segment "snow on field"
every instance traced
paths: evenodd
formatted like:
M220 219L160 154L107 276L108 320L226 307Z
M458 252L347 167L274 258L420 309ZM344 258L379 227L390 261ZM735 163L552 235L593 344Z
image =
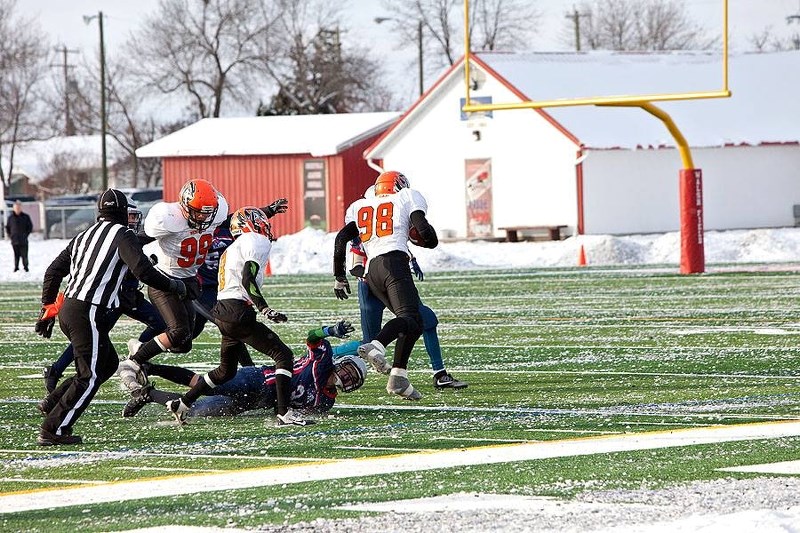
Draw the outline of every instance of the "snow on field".
M776 531L800 533L799 481L796 477L705 481L661 491L590 492L580 501L538 505L531 510L484 509L439 511L434 513L407 514L402 512L403 502L397 502L391 512L357 519L315 521L311 523L280 527L280 531L372 531L380 529L400 531L538 531L671 532ZM622 236L584 236L556 242L493 243L487 242L444 242L435 250L414 249L424 270L433 272L459 269L571 267L577 265L579 247L583 244L589 266L636 265L657 265L677 272L680 259L680 234L675 233ZM714 265L721 263L739 264L758 263L757 269L800 269L800 228L705 232L705 256L708 272L731 268ZM270 266L274 274L299 273L330 274L334 234L307 229L295 234L282 236L274 245ZM0 281L41 281L45 270L54 257L66 246L67 241L33 239L30 244L31 272L13 272L13 254L8 240L0 246ZM217 531L212 528L187 528L176 526L169 531ZM588 505L593 512L581 511Z
M434 250L413 248L424 271L437 271L494 268L525 268L568 267L577 265L579 249L583 244L589 266L632 265L655 264L673 266L677 273L680 259L680 234L674 233L622 236L597 235L574 237L561 241L503 243L480 241L443 242ZM712 272L714 263L800 263L800 228L767 229L720 231L705 232L705 255L708 271ZM335 234L306 228L299 233L282 236L275 244L271 258L272 274L303 273L332 273L331 261ZM33 239L29 246L30 272L13 272L13 253L8 240L0 246L0 281L41 281L45 270L54 257L65 247L68 241Z

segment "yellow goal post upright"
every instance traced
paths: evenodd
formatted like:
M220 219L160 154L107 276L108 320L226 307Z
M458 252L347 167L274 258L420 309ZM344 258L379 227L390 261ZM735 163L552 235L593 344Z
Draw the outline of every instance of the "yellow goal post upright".
M469 0L463 0L464 12L464 70L465 104L462 109L465 114L506 110L595 105L602 106L638 107L662 121L675 141L681 158L682 167L679 174L679 184L681 251L680 272L684 274L703 273L705 268L703 226L702 171L694 167L689 145L677 126L668 114L652 103L663 101L694 100L730 97L729 83L728 0L721 0L722 6L722 87L716 90L693 92L631 95L597 96L548 100L488 103L473 102L471 98L471 80L470 76L471 58Z

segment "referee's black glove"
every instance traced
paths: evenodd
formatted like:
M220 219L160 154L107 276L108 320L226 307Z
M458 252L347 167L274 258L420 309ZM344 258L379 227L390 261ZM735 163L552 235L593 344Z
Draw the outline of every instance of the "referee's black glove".
M37 334L46 339L52 338L51 337L55 322L55 317L50 317L52 318L41 319L36 322L35 326L35 330ZM46 311L42 308L42 314Z
M170 282L169 292L176 294L181 300L186 299L187 295L187 289L185 284L181 280L177 280L171 279Z

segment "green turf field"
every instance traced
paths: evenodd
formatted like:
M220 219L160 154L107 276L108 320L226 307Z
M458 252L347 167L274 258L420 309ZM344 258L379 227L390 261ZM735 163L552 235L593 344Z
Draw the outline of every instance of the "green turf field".
M278 429L264 412L226 419L200 419L179 430L160 406L149 405L133 420L119 416L126 397L115 378L107 383L74 428L86 441L81 447L41 448L35 444L40 418L36 406L44 391L39 372L63 350L64 340L59 331L47 342L33 333L40 289L30 284L2 284L0 338L0 493L41 490L41 497L59 501L54 488L149 478L184 476L187 488L199 474L337 459L370 457L505 444L788 419L800 415L798 358L800 273L788 272L735 272L682 277L667 269L582 269L430 273L418 286L423 300L438 313L440 335L448 370L471 385L463 391L434 391L421 340L412 355L410 379L425 397L415 404L385 394L385 376L370 374L364 389L342 396L329 416L310 428ZM490 472L478 465L429 470L395 476L379 475L300 483L0 514L1 531L105 531L172 524L251 527L359 515L336 508L347 503L422 497L466 491L569 497L583 490L635 487L661 487L687 481L752 475L718 472L717 468L795 459L800 451L800 438L784 438L496 464ZM264 291L272 307L288 314L289 323L271 326L299 354L308 329L344 318L358 322L357 300L336 301L330 276L270 276ZM218 361L218 333L209 325L191 354L158 356L161 361L206 370ZM124 318L112 334L119 351L142 326Z

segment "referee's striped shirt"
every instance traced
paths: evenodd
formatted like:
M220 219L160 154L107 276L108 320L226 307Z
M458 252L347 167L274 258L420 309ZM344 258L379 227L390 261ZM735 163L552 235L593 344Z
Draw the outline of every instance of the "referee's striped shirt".
M54 302L63 278L69 275L68 283L64 292L66 298L72 298L107 308L116 308L119 304L119 288L129 268L138 279L158 289L166 291L170 290L170 279L156 270L144 254L134 232L123 225L101 220L75 237L47 269L44 277L42 295L42 304Z

